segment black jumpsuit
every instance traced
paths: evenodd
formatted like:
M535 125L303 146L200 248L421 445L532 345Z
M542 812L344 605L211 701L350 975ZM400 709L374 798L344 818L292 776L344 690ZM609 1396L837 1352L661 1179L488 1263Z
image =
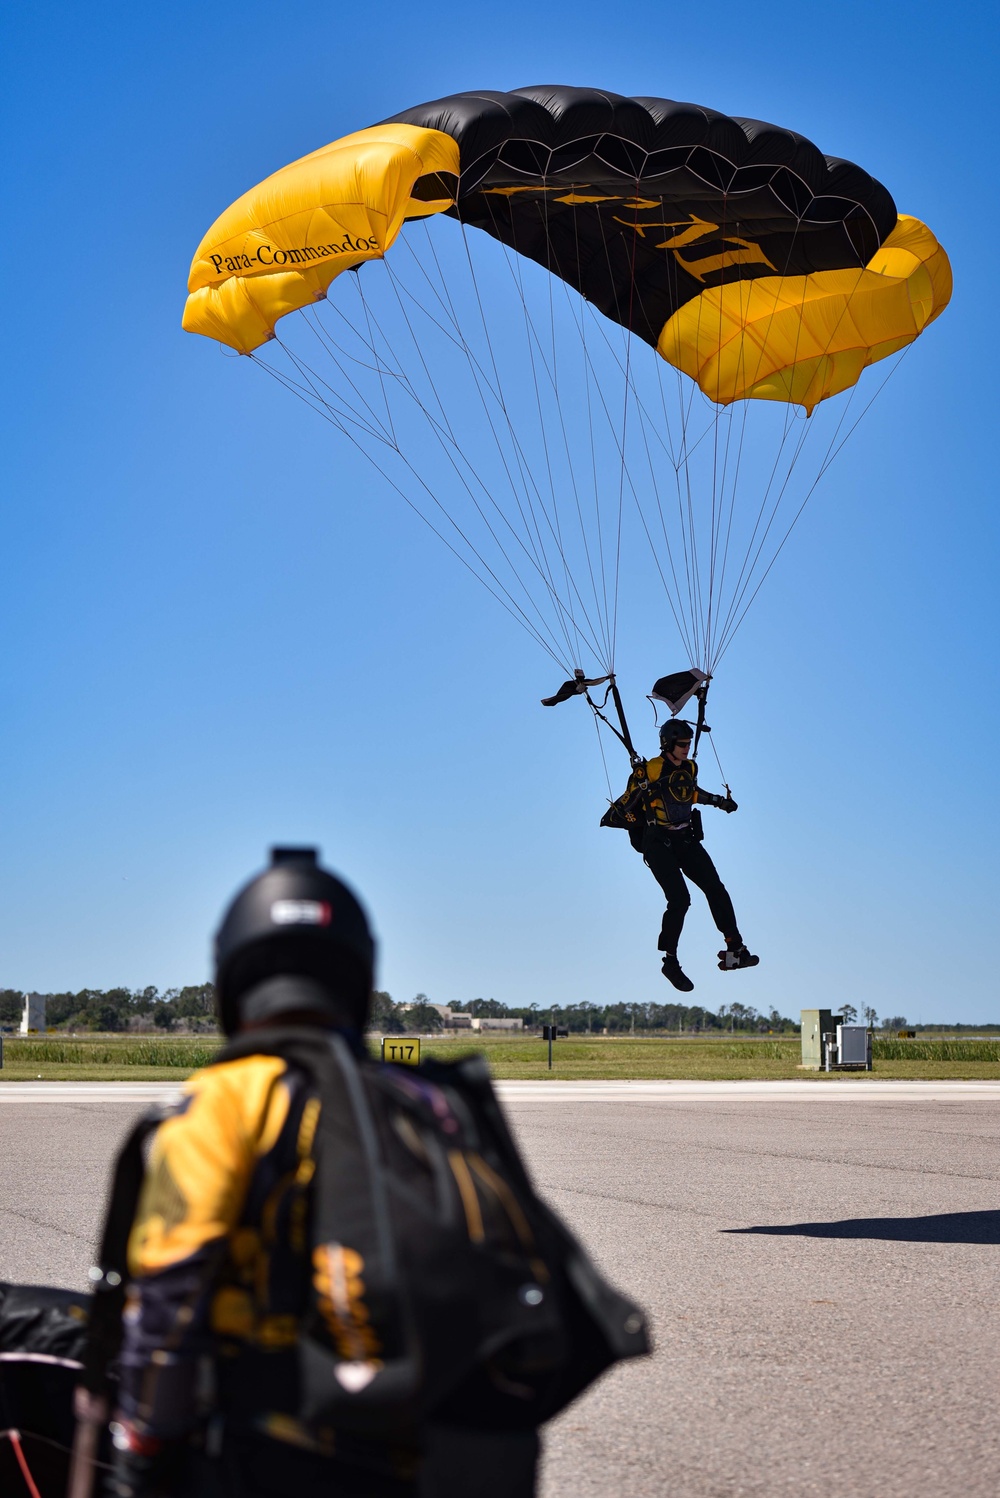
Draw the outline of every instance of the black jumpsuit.
M634 773L618 806L635 805L639 825L629 834L668 899L658 943L659 950L675 954L691 898L685 879L689 879L705 893L715 925L731 946L742 943L731 898L703 844L692 814L696 801L716 802L698 789L696 761L686 760L676 767L665 757L655 757L646 763L646 777L651 789L636 802L641 781Z

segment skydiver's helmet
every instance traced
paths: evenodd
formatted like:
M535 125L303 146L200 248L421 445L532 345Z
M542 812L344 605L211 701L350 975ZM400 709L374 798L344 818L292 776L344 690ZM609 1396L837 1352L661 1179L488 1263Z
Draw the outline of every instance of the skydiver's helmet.
M662 755L668 755L673 752L678 742L690 742L693 738L693 729L690 723L682 719L676 718L671 718L660 727L659 734L660 747Z
M242 1023L274 1019L279 1024L283 1012L304 1011L321 1014L333 1024L363 1030L369 1015L375 948L366 913L350 889L333 874L319 866L314 848L273 848L270 867L247 884L236 896L224 916L215 938L215 982L220 1023L226 1035L233 1035Z

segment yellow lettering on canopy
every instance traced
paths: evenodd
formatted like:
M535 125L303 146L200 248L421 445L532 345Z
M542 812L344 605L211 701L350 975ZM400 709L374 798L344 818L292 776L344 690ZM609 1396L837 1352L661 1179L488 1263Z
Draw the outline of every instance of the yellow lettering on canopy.
M616 196L598 195L585 195L571 192L555 199L556 202L572 206L611 201L620 201Z
M676 262L698 281L703 281L708 274L739 265L759 264L772 270L776 269L757 243L733 234L720 234L721 226L692 215L690 219L679 221L631 222L614 214L614 221L632 228L645 240L647 230L668 228L681 231L657 243L656 248L674 251ZM690 246L718 237L722 237L725 247L720 253L695 260L688 260L676 252L683 247Z
M688 273L700 281L704 281L706 275L714 271L725 270L734 265L757 264L765 266L772 270L777 269L756 243L734 236L726 236L726 244L738 246L734 249L727 248L720 253L694 261L690 261L675 253L675 259ZM669 243L656 247L661 248L670 248Z
M674 248L690 244L713 237L719 230L719 225L702 220L695 215L681 221L655 221L644 224L614 216L614 220L635 230L644 239L646 229L679 228L680 233L658 244L657 248ZM650 204L649 206L662 206L662 204Z
M532 193L554 192L559 190L555 187L546 187L539 185L515 186L495 187L482 189L483 195L502 195L510 197L517 194Z

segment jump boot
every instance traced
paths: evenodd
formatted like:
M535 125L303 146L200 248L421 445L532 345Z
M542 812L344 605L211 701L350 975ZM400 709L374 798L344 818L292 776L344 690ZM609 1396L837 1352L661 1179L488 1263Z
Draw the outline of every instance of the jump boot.
M740 936L726 939L726 947L718 953L720 971L728 971L758 966L760 960L758 956L750 953Z
M663 956L662 969L663 974L674 987L680 991L689 992L694 989L694 984L684 973L675 954L667 952Z

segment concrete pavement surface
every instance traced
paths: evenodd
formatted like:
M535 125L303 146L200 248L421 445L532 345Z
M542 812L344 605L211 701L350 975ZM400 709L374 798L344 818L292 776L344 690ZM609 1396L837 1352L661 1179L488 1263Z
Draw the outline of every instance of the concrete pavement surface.
M928 1498L995 1495L1000 1452L997 1258L1000 1253L1000 1089L994 1084L909 1084L869 1080L759 1084L505 1084L507 1107L542 1188L580 1233L609 1275L649 1310L657 1332L654 1357L615 1371L553 1425L549 1434L543 1498L784 1498L799 1495ZM0 1278L82 1286L92 1254L109 1160L118 1138L147 1098L172 1090L155 1084L25 1084L0 1084L3 1167L0 1190Z

